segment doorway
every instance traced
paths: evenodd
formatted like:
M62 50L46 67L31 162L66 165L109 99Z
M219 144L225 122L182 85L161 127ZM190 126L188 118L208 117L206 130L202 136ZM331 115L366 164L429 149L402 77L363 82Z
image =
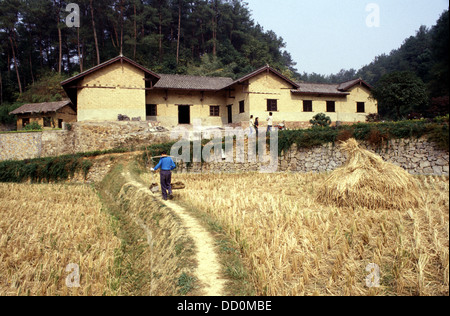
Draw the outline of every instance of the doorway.
M233 123L232 112L232 105L228 105L227 107L228 117L228 124L232 124Z
M192 123L190 121L190 106L188 105L181 105L179 106L178 107L178 120L180 125L188 124Z

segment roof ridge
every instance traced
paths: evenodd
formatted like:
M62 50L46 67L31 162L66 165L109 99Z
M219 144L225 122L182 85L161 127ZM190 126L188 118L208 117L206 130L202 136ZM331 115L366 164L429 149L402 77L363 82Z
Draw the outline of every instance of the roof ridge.
M172 76L187 77L204 78L214 78L229 79L234 80L230 77L216 76L196 75L180 74L168 74L158 73L159 76Z

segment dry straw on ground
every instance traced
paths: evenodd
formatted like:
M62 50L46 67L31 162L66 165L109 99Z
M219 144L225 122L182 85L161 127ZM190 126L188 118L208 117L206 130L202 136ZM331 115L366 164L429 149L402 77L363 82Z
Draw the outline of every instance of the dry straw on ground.
M89 186L81 186L53 184L38 185L22 184L0 184L0 296L31 295L45 296L66 295L116 295L120 289L112 289L116 275L113 267L116 251L120 246L120 240L113 234L109 216L105 213L95 192ZM79 265L80 287L74 287L76 269L69 264Z
M332 205L355 208L359 207L373 209L401 209L406 210L420 205L420 196L417 183L413 176L400 167L384 161L381 157L371 152L360 147L355 139L350 139L339 146L348 154L348 162L342 167L334 171L317 190L316 197L317 201L328 205Z
M320 174L250 174L194 175L174 175L174 180L186 182L186 189L175 193L177 199L181 199L218 222L232 239L240 246L242 257L257 295L449 295L449 178L439 177L417 177L419 195L424 202L422 206L405 211L401 210L354 208L322 205L315 201L316 190L328 176ZM368 288L365 280L369 274L365 269L372 263L380 266L380 288Z

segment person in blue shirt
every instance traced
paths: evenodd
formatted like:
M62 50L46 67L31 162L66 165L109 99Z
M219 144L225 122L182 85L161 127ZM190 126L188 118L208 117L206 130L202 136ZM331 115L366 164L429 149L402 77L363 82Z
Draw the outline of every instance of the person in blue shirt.
M163 198L165 200L169 199L173 199L172 187L171 184L172 172L176 167L176 165L171 157L167 156L166 151L161 154L162 157L156 167L151 169L151 171L156 171L161 169L160 174L160 181Z

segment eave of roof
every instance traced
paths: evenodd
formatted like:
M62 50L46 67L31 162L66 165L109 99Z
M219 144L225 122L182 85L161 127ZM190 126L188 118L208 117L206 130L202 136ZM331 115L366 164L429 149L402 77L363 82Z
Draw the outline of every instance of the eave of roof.
M325 84L305 83L300 83L298 89L292 90L290 91L293 93L303 95L326 96L345 96L349 95L349 93L345 91L340 91L338 88L339 85L335 84Z
M82 78L96 71L112 64L119 61L123 62L123 61L128 63L140 69L145 73L159 79L160 77L159 75L151 71L140 65L134 61L124 56L118 56L116 57L96 66L75 76L68 79L60 83L63 87L72 82Z
M241 84L258 75L265 72L271 72L282 79L290 84L295 88L299 88L299 84L295 82L285 76L279 72L268 65L256 70L255 71L236 80L226 87L224 88L228 88L236 84Z
M175 75L159 74L160 78L158 82L154 85L153 89L174 90L206 91L217 91L221 90L228 85L234 81L230 78L226 77L205 77L199 76L179 75Z
M357 85L359 85L364 86L370 90L374 89L373 88L373 87L362 79L360 78L346 82L342 83L338 86L338 90L343 91L347 91Z
M54 102L48 102L28 104L25 104L17 109L9 113L11 115L29 114L46 113L55 112L63 108L68 105L72 107L72 104L70 100L62 100L64 101Z
M310 91L301 91L293 89L294 90L291 90L292 93L301 95L318 96L330 96L343 97L351 94L348 92L326 92L314 91L316 92Z

